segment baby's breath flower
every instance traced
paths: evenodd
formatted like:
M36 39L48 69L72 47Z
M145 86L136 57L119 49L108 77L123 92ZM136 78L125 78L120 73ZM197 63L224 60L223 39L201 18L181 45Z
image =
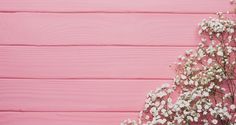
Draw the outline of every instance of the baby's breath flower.
M136 121L130 120L126 120L120 125L155 125L159 124L172 125L179 125L192 124L196 123L206 125L226 123L230 125L236 124L236 108L235 103L236 87L234 79L235 79L236 63L236 53L235 22L229 19L223 18L222 13L217 13L221 18L213 18L205 19L199 24L200 30L199 29L200 37L202 38L197 49L193 50L187 50L184 55L179 56L176 65L176 70L177 74L174 78L174 84L163 84L162 87L148 93L145 102L144 108L140 113L139 119ZM179 97L174 99L173 97Z
M217 124L218 122L218 120L214 119L212 121L213 124Z
M210 57L207 61L208 64L211 64L212 63L212 59Z
M231 110L235 110L236 108L236 107L233 103L231 106L230 104L230 108Z

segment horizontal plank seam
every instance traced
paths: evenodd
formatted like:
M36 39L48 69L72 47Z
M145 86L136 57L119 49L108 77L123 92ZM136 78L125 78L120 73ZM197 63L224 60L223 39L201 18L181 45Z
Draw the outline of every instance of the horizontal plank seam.
M44 110L46 111L42 110L0 110L0 112L86 112L84 113L89 112L87 113L91 112L95 112L108 113L112 112L121 113L127 113L131 112L130 113L134 112L135 113L140 111L131 111L132 110L128 111L118 111L114 110L106 111L91 111L93 110L89 111L81 111L77 110L65 111L67 110L63 111L56 111L58 110L52 111L48 111Z
M79 78L80 77L71 78L73 77L69 78L70 77L66 78L55 78L57 77L51 78L53 77L49 78L35 77L1 77L0 75L0 79L37 79L41 80L39 79L44 80L172 80L172 78L115 78L103 77L105 78L99 77L98 78L92 77L88 77L86 78L87 77Z
M215 14L218 12L183 12L179 11L181 12L164 11L36 11L24 10L20 11L8 10L0 10L0 13L49 13L53 14L54 13L59 14L57 13L66 14L80 13L83 14L83 13L87 14L92 13L90 14L97 13L103 13L110 14L108 13L115 14L133 14L137 13L148 14L153 14L151 13L156 14ZM232 12L224 12L226 15L226 13L229 14L235 14Z
M198 45L152 45L148 44L150 45L139 44L135 45L136 44L56 44L58 45L54 44L44 44L46 45L42 44L0 44L0 46L7 46L5 47L11 46L18 47L16 46L23 47L68 47L83 46L89 47L90 46L94 47L98 46L99 48L99 46L106 47L195 47Z

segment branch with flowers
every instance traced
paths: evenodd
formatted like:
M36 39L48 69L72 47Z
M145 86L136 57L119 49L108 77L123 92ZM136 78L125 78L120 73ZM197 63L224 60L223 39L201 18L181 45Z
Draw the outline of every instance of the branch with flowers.
M236 62L236 42L235 33L236 25L235 21L225 18L220 13L218 18L214 18L204 19L199 25L199 34L201 38L201 41L196 50L187 50L183 56L179 56L178 61L176 64L176 75L172 84L165 84L161 87L148 93L145 103L144 109L140 112L139 119L135 121L129 119L122 122L121 125L157 125L161 124L170 125L188 125L192 124L209 125L215 124L216 125L236 125L236 100L235 96L236 88L235 80ZM177 94L178 98L174 100Z

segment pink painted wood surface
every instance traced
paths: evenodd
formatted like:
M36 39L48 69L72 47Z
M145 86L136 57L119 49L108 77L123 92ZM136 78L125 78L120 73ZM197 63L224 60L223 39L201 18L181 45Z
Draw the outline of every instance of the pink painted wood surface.
M207 18L215 15L211 14L144 14L142 13L136 14L74 14L26 14L19 13L14 14L0 14L0 35L0 45L5 44L16 44L39 45L173 45L177 46L186 45L194 45L198 44L199 39L197 34L198 24L203 18Z
M3 11L48 11L55 12L53 11L67 12L90 11L103 11L107 12L114 11L137 12L135 11L142 12L180 12L187 13L191 12L198 13L214 13L217 11L223 11L232 10L233 6L230 6L229 0L128 0L130 1L124 0L42 0L6 0L1 0L0 3L0 10Z
M125 119L138 117L138 113L136 112L132 113L122 112L0 112L0 124L3 125L119 125L119 123Z
M0 111L71 111L124 111L128 112L131 111L140 111L143 107L144 101L146 96L149 91L154 90L159 87L164 83L170 83L170 80L55 80L23 79L0 79Z
M117 125L123 120L129 118L134 118L138 116L138 112L143 106L145 97L147 92L154 89L159 86L165 81L169 82L175 72L168 66L176 61L177 56L198 43L197 30L197 24L204 18L211 16L217 11L222 11L233 10L233 6L230 5L228 0L135 0L128 1L124 0L55 0L51 1L29 0L1 0L0 5L0 120L0 125Z
M184 54L184 51L191 47L109 47L96 47L92 46L86 47L82 46L68 47L33 47L29 46L17 47L13 46L11 47L0 47L0 77L8 77L39 78L171 78L175 71L168 66L173 65L177 58L180 54Z

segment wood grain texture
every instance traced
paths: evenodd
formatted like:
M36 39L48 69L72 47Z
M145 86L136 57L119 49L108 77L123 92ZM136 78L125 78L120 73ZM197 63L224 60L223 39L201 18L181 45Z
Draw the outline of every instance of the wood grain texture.
M134 11L149 12L177 12L190 13L188 12L197 13L214 13L218 11L222 11L233 10L228 0L172 0L128 0L130 1L124 0L55 0L51 1L31 0L0 0L0 11L26 11L59 12L57 11L64 12L71 12L98 11L112 12L116 11L121 12L125 11L126 12Z
M3 125L119 125L119 123L125 119L130 118L134 118L138 117L138 113L120 112L122 113L107 112L103 113L93 112L72 112L68 113L62 112L0 112L0 124Z
M54 80L20 79L0 79L0 111L66 111L68 112L79 111L140 111L143 107L145 98L147 93L151 90L155 90L156 87L160 87L164 83L170 83L170 80Z
M190 49L189 47L96 47L92 46L88 47L83 47L79 46L73 47L17 47L14 46L10 47L0 47L0 77L8 77L39 78L172 78L174 71L169 66L174 64L177 60L177 56L184 53L185 50Z
M215 15L208 14L204 15L198 14L144 14L141 13L137 14L96 14L98 13L92 14L25 14L19 13L13 14L5 13L0 15L0 38L0 45L38 45L151 45L162 45L179 46L184 45L190 46L198 44L199 40L197 32L198 28L198 23L204 18Z
M233 6L230 5L228 0L133 0L49 0L45 1L35 0L1 0L0 5L0 120L0 125L117 125L123 120L129 118L137 118L138 112L142 109L147 92L161 86L165 82L171 82L170 78L174 75L174 71L168 66L174 63L178 55L183 54L186 49L189 49L198 44L197 25L202 19L211 16L217 11L222 11L233 10Z

